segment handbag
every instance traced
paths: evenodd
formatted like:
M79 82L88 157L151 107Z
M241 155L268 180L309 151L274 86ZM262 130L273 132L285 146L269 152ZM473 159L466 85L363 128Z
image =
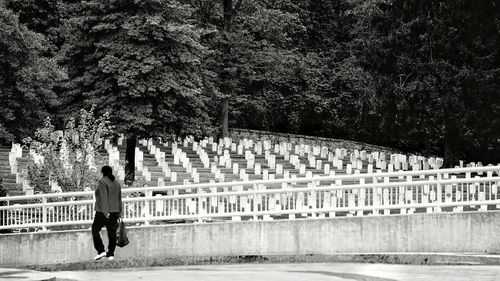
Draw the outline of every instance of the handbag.
M129 240L127 236L127 233L125 225L122 218L119 218L119 224L117 230L117 240L116 245L120 247L123 247L129 244Z

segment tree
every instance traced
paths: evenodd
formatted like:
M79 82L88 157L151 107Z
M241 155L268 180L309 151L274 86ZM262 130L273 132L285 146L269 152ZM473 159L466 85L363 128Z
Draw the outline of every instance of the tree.
M493 160L494 151L499 151L498 136L498 96L499 90L500 52L497 47L500 43L500 38L497 23L500 19L500 7L493 2L480 3L465 0L457 1L371 1L373 12L366 33L372 40L361 49L368 69L377 77L379 97L383 104L382 131L389 135L395 145L412 147L420 150L439 146L435 151L444 153L446 166L454 166L459 158Z
M302 46L300 51L306 55L310 62L309 72L303 77L307 84L302 93L308 103L301 109L302 113L300 130L305 134L359 140L370 138L372 132L370 128L378 102L375 95L376 89L373 77L370 72L365 69L362 61L356 52L356 44L360 37L355 28L359 21L363 20L365 15L354 13L359 4L354 1L344 0L342 1L306 1L302 3L304 12L300 13L301 19L307 28L304 36L296 39L296 45Z
M63 48L63 54L69 73L70 80L65 86L65 103L72 107L91 103L96 104L99 112L110 111L110 119L116 126L116 133L124 133L127 137L127 181L134 181L134 150L137 137L160 137L169 138L190 135L197 137L204 136L210 132L212 121L206 110L206 104L210 98L202 92L204 75L201 68L201 61L205 48L199 43L201 31L193 25L191 7L173 0L167 1L157 1L153 0L139 1L126 0L105 2L99 1L89 1L75 4L74 8L78 11L69 21L71 34Z
M7 142L27 136L35 129L48 114L48 110L57 106L59 102L52 88L55 84L65 78L65 73L57 64L53 58L43 56L49 45L43 36L30 30L18 22L18 17L11 11L0 5L0 100L2 107L0 114L0 142Z
M287 89L295 87L286 85L295 78L292 74L301 63L302 58L292 46L291 37L303 30L302 26L296 13L297 6L290 1L262 1L258 0L222 1L189 1L197 9L198 21L199 25L209 30L202 38L202 43L207 46L210 51L203 61L205 70L216 73L211 81L216 90L218 104L214 106L219 118L219 137L227 137L229 125L247 126L255 122L259 124L275 123L271 112L276 114L271 105L274 97Z

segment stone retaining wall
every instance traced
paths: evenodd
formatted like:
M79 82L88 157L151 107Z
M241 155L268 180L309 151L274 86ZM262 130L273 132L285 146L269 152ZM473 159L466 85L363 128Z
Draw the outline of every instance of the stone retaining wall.
M158 260L203 257L274 256L292 256L327 255L345 253L493 253L500 253L500 211L490 211L488 212L446 213L357 217L263 221L228 222L216 223L164 225L142 227L130 227L129 232L130 244L123 248L118 248L116 252L117 259L125 260L142 259ZM24 267L32 265L51 265L65 263L87 262L95 255L90 230L13 234L0 234L0 267Z
M366 150L367 152L378 151L388 154L397 153L402 153L402 151L396 149L353 141L312 136L301 135L263 131L244 129L230 129L229 132L232 139L241 139L245 138L255 140L253 141L263 140L267 140L273 143L279 143L284 141L296 144L302 143L314 146L325 146L332 150L336 148L345 148L351 150L357 149L360 150Z

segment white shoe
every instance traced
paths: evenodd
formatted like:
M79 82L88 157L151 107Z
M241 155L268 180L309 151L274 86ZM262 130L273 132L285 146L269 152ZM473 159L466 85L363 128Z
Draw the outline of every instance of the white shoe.
M107 257L108 261L110 261L114 260L114 256L109 256Z
M99 260L104 257L106 256L106 252L103 252L99 254L94 257L95 262L96 261Z

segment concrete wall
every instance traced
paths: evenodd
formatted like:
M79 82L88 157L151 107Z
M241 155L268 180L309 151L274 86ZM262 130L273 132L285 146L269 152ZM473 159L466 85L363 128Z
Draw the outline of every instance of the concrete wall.
M124 248L118 248L115 254L121 258L149 258L239 256L250 255L293 255L347 253L422 252L486 253L500 252L500 211L487 212L426 214L321 219L216 223L156 226L129 228L130 244ZM88 261L95 255L89 230L45 233L35 233L0 235L0 267L65 263Z

